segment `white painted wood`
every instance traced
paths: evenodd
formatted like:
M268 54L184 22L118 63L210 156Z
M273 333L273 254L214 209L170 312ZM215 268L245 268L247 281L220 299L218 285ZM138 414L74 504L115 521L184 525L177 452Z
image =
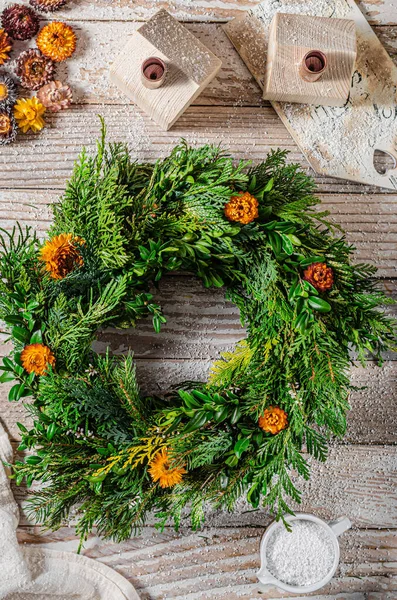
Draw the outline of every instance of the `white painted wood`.
M121 54L117 57L110 69L110 79L114 83L164 130L168 130L216 75L221 67L221 61L212 53L181 24L176 21L166 10L161 10L143 25L130 38ZM150 57L157 57L165 63L166 69L164 83L156 89L149 89L142 80L141 73L143 62Z
M348 102L341 108L273 102L273 106L314 169L319 173L392 189L397 189L397 151L395 146L397 137L397 119L394 109L397 99L397 69L353 0L334 0L330 2L308 0L306 4L298 0L278 0L272 3L264 2L244 16L231 22L223 27L260 85L264 86L265 68L270 23L275 13L280 11L284 12L355 20L357 40L357 58ZM373 162L375 149L386 152L395 160L394 168L382 175L376 171Z

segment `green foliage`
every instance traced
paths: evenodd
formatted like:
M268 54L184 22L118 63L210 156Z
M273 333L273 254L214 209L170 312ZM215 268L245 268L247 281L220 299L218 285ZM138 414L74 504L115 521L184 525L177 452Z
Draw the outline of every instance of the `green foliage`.
M22 436L21 450L34 449L35 454L15 464L12 475L17 483L39 481L46 485L32 496L31 509L38 521L52 528L59 527L73 506L79 506L78 531L83 541L95 523L100 534L120 540L128 537L143 524L148 513L155 509L161 527L171 518L177 528L188 505L193 529L203 524L206 503L230 511L243 493L253 508L269 505L280 520L291 511L287 498L299 503L301 496L293 472L307 480L310 471L303 450L322 462L327 458L327 438L345 434L350 387L351 348L364 365L368 355L381 359L381 353L396 348L395 323L384 311L390 301L377 287L374 267L352 263L353 248L326 221L327 214L317 211L313 181L295 165L287 164L285 151L272 151L261 165L248 169L214 145L191 149L183 140L168 157L152 165L133 162L124 144L105 145L105 130L92 158L84 150L61 199L54 207L54 220L48 238L68 232L85 240L79 246L82 264L61 279L51 279L39 258L40 245L34 233L20 229L0 237L0 318L4 321L14 348L1 367L0 382L13 381L9 400L31 396L32 429L19 424ZM150 318L157 333L166 320L152 290L164 275L177 270L192 272L208 287L226 287L227 297L237 305L248 337L214 364L207 384L182 382L163 398L141 396L131 355L118 358L96 356L91 347L101 325L129 327L142 318ZM226 220L224 208L232 196L248 191L258 200L258 218L246 225ZM40 377L25 370L20 353L29 344L46 344L56 357L55 366ZM150 477L150 462L166 447L170 469L184 467L183 480L173 487L163 488ZM325 262L334 272L334 286L322 293L302 278L304 270L313 262ZM274 435L258 427L258 420L270 406L277 406L287 413L288 426Z

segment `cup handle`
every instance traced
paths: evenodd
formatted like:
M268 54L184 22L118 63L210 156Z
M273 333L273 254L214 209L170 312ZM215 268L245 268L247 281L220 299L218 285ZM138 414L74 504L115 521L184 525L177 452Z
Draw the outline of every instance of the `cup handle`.
M279 583L277 579L265 568L267 567L261 567L261 568L257 573L257 575L258 579L263 586L268 586L272 587L277 586L278 582Z
M343 516L335 520L328 523L329 526L337 537L339 536L352 527L352 523L348 517Z

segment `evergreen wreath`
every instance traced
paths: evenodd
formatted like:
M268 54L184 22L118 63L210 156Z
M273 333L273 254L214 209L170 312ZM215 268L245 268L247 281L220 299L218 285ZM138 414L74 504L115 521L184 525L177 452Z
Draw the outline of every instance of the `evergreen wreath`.
M377 287L374 266L350 263L353 249L326 220L327 213L315 211L314 182L295 164L286 164L286 151L272 151L260 166L236 163L217 146L189 147L182 141L167 158L150 165L132 161L124 144L105 144L105 127L94 158L83 151L61 200L53 208L54 220L43 245L32 231L19 226L1 239L0 317L9 328L15 350L3 360L1 382L16 380L8 395L11 402L30 395L34 401L26 405L35 422L30 430L18 423L23 438L19 450L36 449L23 461L17 461L11 473L17 484L39 481L44 484L30 497L30 509L39 523L56 530L74 507L78 507L77 531L83 542L94 525L101 535L122 541L143 524L149 511L155 510L161 527L171 518L177 528L184 508L188 504L193 529L203 524L205 503L231 511L242 494L252 506L269 505L279 519L292 511L288 498L299 504L301 495L290 475L293 469L305 479L310 478L306 452L325 462L329 436L345 434L350 386L348 375L352 348L364 365L367 353L380 359L382 351L395 348L395 323L379 308L391 302ZM132 354L119 358L95 355L91 347L100 326L131 327L141 318L151 317L156 333L166 320L151 291L166 273L181 270L193 273L208 287L225 287L227 297L238 306L248 337L214 364L207 383L183 382L162 397L143 397L139 391Z

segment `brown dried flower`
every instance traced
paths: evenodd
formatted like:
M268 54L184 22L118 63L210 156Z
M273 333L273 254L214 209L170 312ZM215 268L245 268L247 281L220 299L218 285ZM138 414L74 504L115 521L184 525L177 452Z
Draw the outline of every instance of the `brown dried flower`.
M27 40L33 37L37 32L39 28L39 22L38 17L34 11L30 7L19 4L13 4L5 9L2 14L2 26L9 35L16 40Z
M57 112L69 107L72 101L72 92L70 87L57 80L49 83L44 86L38 91L37 96L41 103L51 112Z
M322 292L326 291L332 288L334 282L333 273L332 269L324 263L317 262L308 266L308 267L304 272L303 278L311 284L317 291Z
M41 11L46 12L53 12L59 9L65 5L67 0L30 0L30 4L35 8Z
M241 192L240 194L232 197L226 205L224 209L225 216L231 221L236 221L242 224L248 224L258 217L258 200L248 192Z
M42 55L40 51L36 49L30 49L21 53L17 61L16 68L16 75L20 78L22 87L32 90L37 90L44 85L53 79L55 72L55 66L52 60L47 57Z

